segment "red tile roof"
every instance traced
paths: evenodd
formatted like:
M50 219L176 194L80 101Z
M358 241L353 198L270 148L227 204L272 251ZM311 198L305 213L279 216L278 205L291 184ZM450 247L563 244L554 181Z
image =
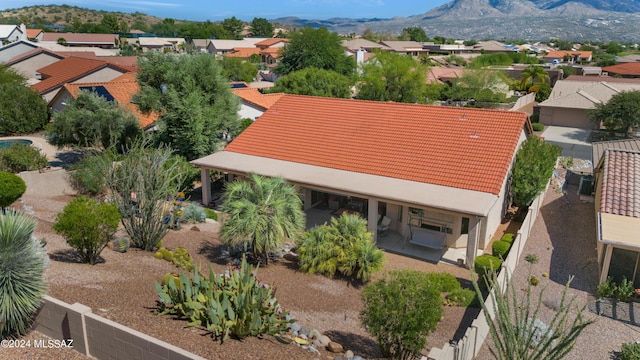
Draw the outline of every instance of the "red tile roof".
M41 41L56 42L60 38L64 38L68 44L111 44L115 45L116 41L118 35L114 34L99 34L77 33L54 33L56 32L49 33L45 32Z
M282 38L269 38L256 43L255 45L259 47L265 46L263 47L269 47L281 42L288 42L289 40L290 39Z
M461 108L290 95L285 95L226 147L226 151L336 169L490 193L499 194L516 149L527 118L525 113L481 109Z
M139 109L137 105L132 103L131 101L133 97L140 89L134 74L128 73L108 82L81 83L65 84L64 87L75 99L80 92L80 87L95 86L103 86L114 98L120 105L129 110L140 120L140 127L145 128L154 123L159 117L157 113L153 112L149 114L143 114Z
M545 58L562 58L565 56L572 56L579 55L581 58L586 59L590 58L592 56L592 52L590 51L577 51L561 50L557 50L555 51L551 51L542 57Z
M600 208L600 212L632 217L640 217L640 153L618 150L607 149L604 154L603 173Z
M619 64L611 66L603 67L602 70L610 73L622 75L640 75L640 63L622 63L624 64Z
M265 94L261 93L258 89L249 87L243 88L232 88L232 92L237 96L243 101L266 110L275 104L284 94L282 93Z
M109 67L125 73L127 70L106 62L97 60L74 57L68 57L42 68L37 71L42 74L44 79L40 82L32 86L32 88L42 94L59 87L66 83L72 82L80 78L103 68ZM45 74L48 77L44 78Z
M35 39L40 33L44 33L42 29L27 29L27 38L31 39Z
M259 48L233 48L232 51L228 52L229 53L224 54L224 56L231 57L248 58L252 55L260 55L261 51Z
M281 56L283 48L268 48L261 51L260 54L264 55L268 55L274 58L277 58Z

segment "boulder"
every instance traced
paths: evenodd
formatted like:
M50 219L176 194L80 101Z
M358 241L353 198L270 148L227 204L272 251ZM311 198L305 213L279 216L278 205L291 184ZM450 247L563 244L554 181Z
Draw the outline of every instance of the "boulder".
M316 329L314 329L310 331L309 336L308 334L309 339L316 340L314 339L318 339L323 335Z
M344 357L348 360L352 360L354 356L354 353L350 350L349 350L345 352Z
M298 331L300 335L304 335L308 337L309 337L310 333L310 330L307 328L303 326Z
M325 335L322 335L319 339L322 345L322 347L326 347L331 341L329 337Z
M294 322L295 323L290 323L289 327L292 332L299 332L301 328L301 326Z
M344 350L342 345L338 343L331 341L327 346L327 350L333 353L342 353L343 351Z

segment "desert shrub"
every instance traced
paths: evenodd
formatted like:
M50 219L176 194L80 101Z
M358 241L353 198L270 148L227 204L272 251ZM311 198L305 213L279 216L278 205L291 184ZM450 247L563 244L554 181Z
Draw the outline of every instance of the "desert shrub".
M424 276L427 280L432 282L437 289L441 292L450 292L462 288L459 282L455 276L449 273L443 272L439 272L437 273L428 273Z
M619 360L640 360L640 342L632 342L623 344L621 350L618 355Z
M504 241L508 242L512 244L515 240L515 234L507 233L501 237L500 241Z
M209 276L201 275L196 266L193 271L192 280L184 274L177 276L170 274L166 275L162 285L156 282L155 286L158 296L157 302L159 314L171 314L189 320L187 326L200 326L204 327L223 343L230 335L240 339L250 336L256 336L264 334L276 335L286 331L290 322L287 318L288 312L282 309L275 297L275 288L260 282L257 278L257 267L254 271L244 257L239 268L231 267L222 275L216 273L210 267Z
M82 261L95 264L103 250L116 232L121 217L117 207L111 204L98 202L83 196L75 199L65 206L62 212L57 215L57 219L53 227L56 232L62 235L66 238L68 244L77 251Z
M625 276L620 283L616 285L614 292L614 296L618 301L627 302L631 299L635 291L632 281L627 280Z
M111 152L105 152L97 154L88 155L75 164L71 165L69 175L73 187L82 194L92 195L96 195L104 193L106 186L106 176L113 162L116 158L115 154Z
M429 281L425 277L425 273L413 270L391 271L387 277L365 287L361 295L364 307L360 315L360 319L367 332L373 336L377 341L383 356L398 359L410 359L420 354L421 350L425 348L427 335L435 329L442 315L443 307L440 291Z
M531 275L528 280L529 284L533 286L535 286L539 285L539 280L536 276L532 275Z
M204 208L193 202L187 202L182 209L182 213L180 216L180 222L192 224L195 223L203 223L207 217Z
M492 274L496 273L500 268L502 264L502 260L492 255L485 254L479 256L475 258L474 268L475 272L480 276L478 282L481 286L490 285L485 282L488 281L492 278Z
M16 175L8 172L0 171L0 207L5 208L11 205L23 195L26 190L26 185L23 179Z
M0 219L0 339L25 335L31 327L33 315L40 307L42 298L46 292L46 283L44 277L45 269L48 263L48 256L37 239L31 236L37 224L34 219L21 213L7 212Z
M523 142L520 148L516 154L516 159L512 168L513 180L513 202L516 206L523 207L530 205L535 198L544 190L553 172L557 159L562 149L558 146L544 141L537 136L531 135L527 140Z
M207 218L217 221L218 220L218 216L215 210L207 208L204 208L205 213Z
M492 252L493 256L503 259L505 259L511 247L511 243L504 241L494 241L492 245Z
M598 286L596 291L599 298L609 298L614 297L615 290L617 286L613 281L611 277L608 277L604 283L598 285Z
M368 281L373 273L382 269L384 259L383 252L376 247L371 233L367 231L367 224L365 220L356 215L343 214L338 218L333 218L330 225L326 224L315 227L304 233L300 246L298 247L299 263L302 271L309 274L320 274L331 277L339 271L346 276L352 276L363 281Z
M537 255L533 254L527 254L525 257L525 261L529 262L530 264L534 264L538 263L539 260Z
M544 130L544 124L540 123L532 123L532 127L534 131L540 131Z
M30 171L43 169L49 164L45 156L41 154L39 150L29 145L23 144L14 144L9 148L0 150L0 170L16 173L24 171Z
M462 288L459 288L454 290L447 294L446 299L448 304L455 306L466 307L473 306L477 307L478 306L476 298L476 294L474 290Z

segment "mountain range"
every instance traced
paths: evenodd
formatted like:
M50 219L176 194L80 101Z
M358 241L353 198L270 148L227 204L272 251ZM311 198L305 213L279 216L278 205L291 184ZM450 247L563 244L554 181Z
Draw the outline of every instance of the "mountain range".
M341 33L360 33L368 28L374 31L400 33L403 28L414 26L422 27L429 37L442 36L449 38L476 39L502 39L545 40L556 38L577 41L620 41L635 42L640 41L640 0L454 0L422 14L408 17L396 17L389 19L358 19L336 18L325 20L309 20L292 17L276 19L272 21L298 27L306 26L323 27Z

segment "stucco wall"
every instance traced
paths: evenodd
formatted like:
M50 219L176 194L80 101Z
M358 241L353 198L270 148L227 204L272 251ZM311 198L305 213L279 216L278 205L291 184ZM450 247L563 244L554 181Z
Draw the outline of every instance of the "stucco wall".
M247 105L245 103L241 103L240 110L239 108L238 114L241 119L245 118L249 118L253 120L261 116L264 112Z
M544 106L540 108L540 113L539 122L546 125L561 126L582 128L591 129L597 129L596 125L588 119L587 110L585 109L581 109L561 108Z
M51 64L60 60L60 59L45 53L42 53L37 55L10 66L14 70L22 74L27 78L35 78L36 70L40 69Z

